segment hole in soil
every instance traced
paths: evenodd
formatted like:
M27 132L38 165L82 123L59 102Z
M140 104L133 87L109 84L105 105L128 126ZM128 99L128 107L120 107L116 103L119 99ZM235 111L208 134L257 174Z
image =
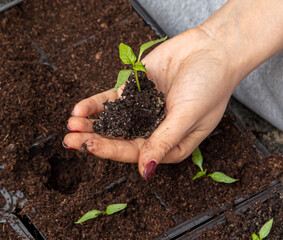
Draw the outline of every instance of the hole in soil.
M76 159L63 159L56 155L55 155L48 160L51 166L51 174L46 184L49 189L53 189L63 194L69 194L73 193L77 190L78 186L81 181L81 177L83 165L81 162Z
M18 209L15 209L14 215L16 215L18 219L19 219L29 232L34 238L36 240L46 240L45 238L39 231L34 224L33 225L30 219L27 215L20 215L21 209L17 208Z

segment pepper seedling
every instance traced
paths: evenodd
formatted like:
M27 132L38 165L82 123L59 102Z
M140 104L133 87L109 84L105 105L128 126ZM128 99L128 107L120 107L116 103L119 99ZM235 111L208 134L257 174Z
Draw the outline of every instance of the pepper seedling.
M108 205L105 211L104 212L99 210L92 210L83 215L77 222L74 223L78 224L81 223L90 219L96 218L101 215L110 215L120 211L126 208L127 207L127 203L122 203L118 204L114 204Z
M193 178L193 180L206 175L216 181L216 182L231 183L238 181L238 179L236 179L232 178L221 172L215 172L211 174L206 174L207 170L208 169L203 170L202 163L203 165L203 157L199 148L198 146L193 152L192 154L192 158L195 165L196 165L200 168L201 172L200 170Z
M259 232L259 236L254 233L252 235L252 240L261 240L267 237L269 234L271 230L273 223L273 217L272 219L265 223L262 227Z
M114 87L115 91L115 93L118 89L120 87L127 81L131 73L134 72L137 85L139 93L141 90L137 74L137 71L142 71L146 73L147 73L147 71L143 64L140 61L143 52L152 46L158 43L165 41L167 38L167 36L161 39L148 42L141 45L139 53L137 63L136 60L137 58L133 52L132 48L127 45L120 43L119 48L119 54L121 61L125 64L131 64L133 69L129 70L121 70L118 75L117 82Z

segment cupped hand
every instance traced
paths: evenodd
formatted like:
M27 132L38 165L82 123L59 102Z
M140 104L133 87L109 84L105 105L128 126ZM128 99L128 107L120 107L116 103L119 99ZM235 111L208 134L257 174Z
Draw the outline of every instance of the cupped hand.
M116 92L112 89L83 100L76 105L68 122L68 129L73 132L66 135L63 142L65 147L85 151L102 158L131 163L138 163L140 173L147 181L152 176L158 164L165 163L177 163L189 156L192 152L214 129L222 117L231 94L239 81L233 64L233 60L228 50L219 42L210 37L202 28L198 27L187 31L161 44L146 56L142 61L146 66L149 78L155 82L158 90L165 93L167 114L165 119L148 139L138 138L134 140L125 140L118 138L112 139L103 137L95 133L93 129L93 120L85 118L103 110L103 104L106 100L113 101L121 96L122 88Z

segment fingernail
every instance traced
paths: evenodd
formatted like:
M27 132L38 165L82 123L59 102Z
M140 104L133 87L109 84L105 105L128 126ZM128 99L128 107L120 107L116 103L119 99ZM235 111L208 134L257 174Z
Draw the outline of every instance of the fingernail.
M70 114L72 115L70 116L74 116L74 110L72 110Z
M146 181L150 180L150 179L153 175L156 170L158 164L157 164L156 160L151 160L146 166L144 172L144 176Z
M73 148L69 148L64 142L63 140L62 142L62 146L66 149L71 150L76 150Z
M93 155L92 152L89 151L86 143L83 143L81 146L82 151L88 154Z
M80 131L71 130L68 124L67 123L67 128L70 132L75 133L75 132L79 132Z

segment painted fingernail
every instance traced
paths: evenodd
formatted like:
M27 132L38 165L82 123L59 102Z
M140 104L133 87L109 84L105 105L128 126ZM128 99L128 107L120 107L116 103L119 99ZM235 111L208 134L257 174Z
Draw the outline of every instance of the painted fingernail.
M158 165L156 161L157 160L151 160L146 166L144 172L144 176L146 181L150 180L150 179L153 175L156 170L156 169Z
M65 141L62 141L62 145L65 149L72 150L76 150L73 148L71 148L67 146L64 142Z
M69 125L67 123L67 128L70 132L75 133L80 131L77 131L70 129Z
M81 146L82 151L88 154L93 155L93 153L89 151L86 143L83 143Z

